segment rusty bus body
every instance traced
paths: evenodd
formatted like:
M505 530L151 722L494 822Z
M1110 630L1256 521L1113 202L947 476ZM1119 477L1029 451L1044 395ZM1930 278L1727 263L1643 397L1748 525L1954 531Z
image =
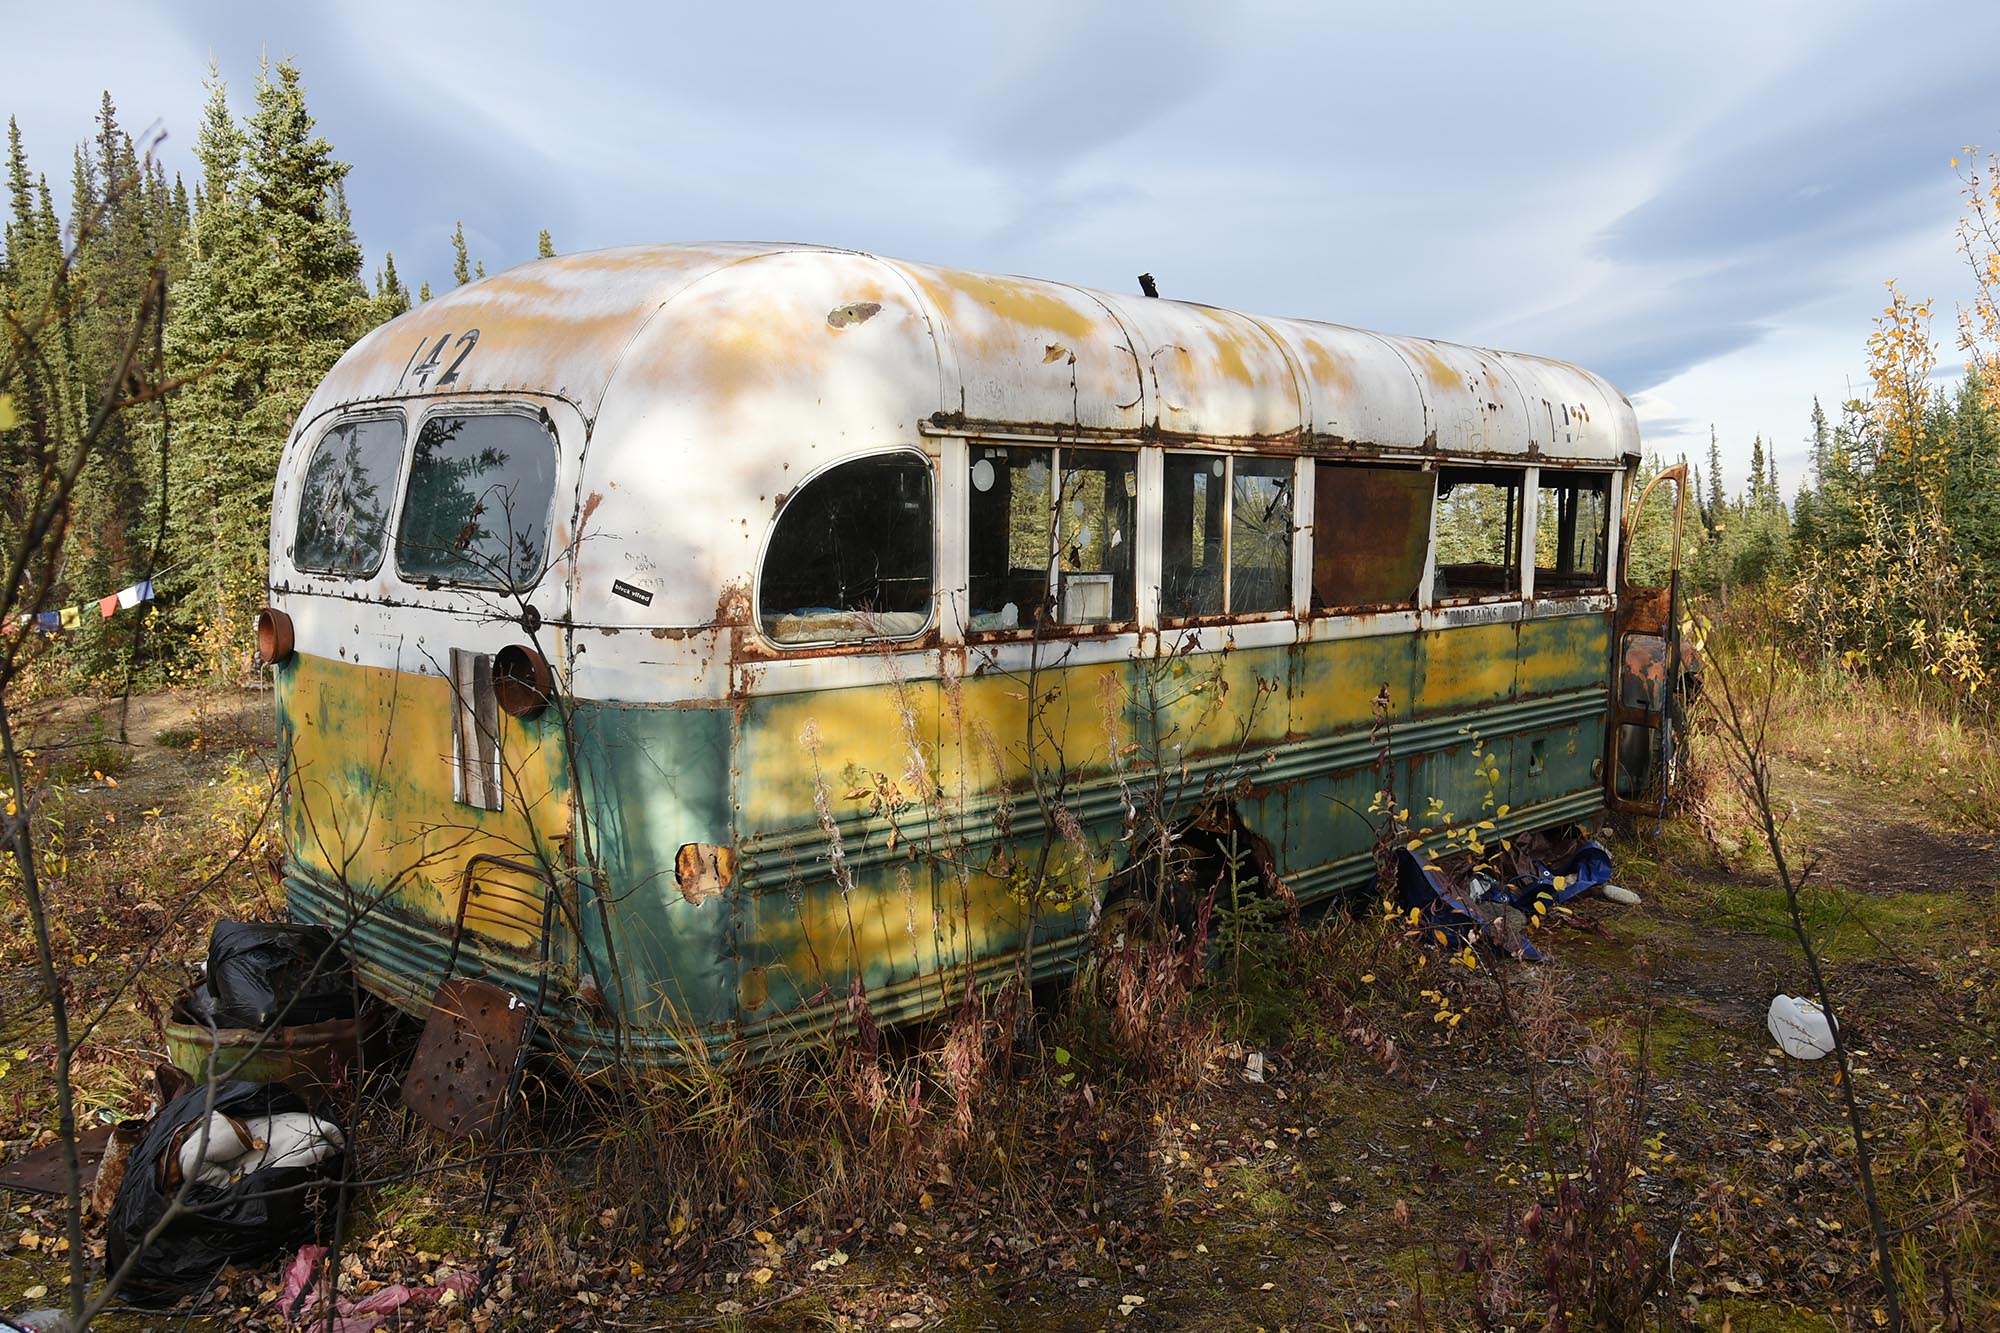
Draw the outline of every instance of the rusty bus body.
M1026 670L1037 668L1044 729L1071 775L1065 803L1104 868L1115 868L1122 828L1121 738L1171 737L1183 773L1230 776L1232 810L1303 901L1368 880L1376 698L1388 695L1398 791L1466 812L1496 793L1501 834L1598 817L1619 746L1659 727L1642 691L1617 688L1621 635L1662 632L1672 617L1659 598L1620 597L1616 572L1640 433L1627 400L1595 375L1549 360L798 245L671 245L546 259L455 290L368 334L335 367L302 412L277 476L270 562L290 912L343 931L367 986L417 1013L448 973L486 977L539 1006L542 1039L586 1064L711 1054L754 1059L842 1022L855 975L884 1022L930 1013L966 963L999 975L1023 949L1027 911L1001 876L921 854L930 836L980 848L1044 836L1028 784ZM1105 879L1038 918L1033 956L1039 976L1074 967ZM843 800L853 780L912 773L912 752L951 808L908 807L895 840L880 803ZM1182 698L1143 716L1136 679L1168 658L1221 682L1199 706ZM1498 775L1482 783L1465 751L1476 731ZM519 706L526 661L554 702Z

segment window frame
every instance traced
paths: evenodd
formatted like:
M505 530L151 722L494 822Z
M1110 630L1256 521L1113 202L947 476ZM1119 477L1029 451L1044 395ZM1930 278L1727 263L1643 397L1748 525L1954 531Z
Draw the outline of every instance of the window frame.
M399 406L376 406L335 415L316 436L302 463L292 508L290 534L284 554L295 572L308 577L349 582L377 577L390 561L400 524L404 489L412 456L412 438L409 415ZM383 540L376 559L371 568L349 572L320 569L298 563L299 533L312 465L328 438L341 427L373 420L392 420L400 424L402 441L394 474L390 480L388 507L385 511Z
M1155 552L1154 603L1158 627L1177 630L1215 623L1252 623L1295 618L1294 592L1298 560L1299 508L1297 456L1196 448L1162 448L1159 475L1159 498L1149 539ZM1222 611L1211 613L1169 614L1164 602L1167 585L1166 540L1167 464L1176 458L1218 460L1225 464L1218 495L1223 505L1220 553ZM1290 491L1285 549L1286 564L1283 603L1273 610L1243 611L1235 610L1235 486L1238 462L1246 459L1285 468L1279 484ZM1208 503L1215 503L1218 496L1211 494Z
M1610 563L1614 557L1614 493L1619 474L1606 468L1554 467L1543 465L1535 469L1533 517L1534 532L1529 550L1538 554L1541 525L1547 512L1541 502L1541 491L1557 489L1565 480L1574 483L1595 480L1603 484L1605 522L1601 540L1604 562L1598 583L1588 587L1545 587L1541 579L1544 573L1556 573L1560 570L1544 571L1535 560L1532 598L1536 601L1565 601L1606 595L1611 592L1615 575Z
M1428 576L1428 606L1440 609L1471 605L1522 602L1528 599L1527 580L1531 563L1523 557L1532 552L1531 539L1534 500L1531 470L1525 465L1480 462L1474 463L1440 461L1434 471ZM1445 562L1442 558L1440 526L1446 501L1445 483L1447 472L1505 474L1512 479L1513 500L1510 517L1515 524L1511 542L1503 542L1503 549L1511 562L1512 588L1443 594ZM1496 486L1501 483L1488 480L1475 483Z
M562 435L553 416L541 405L514 401L446 402L429 405L421 412L405 440L402 484L398 492L396 529L393 544L396 554L394 566L397 577L410 587L425 588L436 586L523 597L540 586L555 563L547 543L555 528L556 502L563 488L564 460ZM543 526L544 540L539 572L529 583L470 581L431 574L413 576L405 570L399 557L410 488L414 481L415 445L430 420L445 416L504 416L520 416L541 426L546 433L552 456L550 496Z
M778 653L792 653L877 648L884 644L911 644L930 636L938 627L940 595L944 577L940 524L941 492L940 459L918 446L905 444L831 460L805 474L777 508L760 541L752 577L751 596L751 625L760 642ZM903 455L921 461L930 480L930 590L925 621L919 629L907 635L779 641L765 630L763 613L763 577L772 541L791 501L828 474L846 465Z
M1095 636L1106 637L1137 632L1142 625L1150 594L1156 618L1159 580L1157 545L1148 548L1146 499L1148 486L1147 447L1138 442L1085 440L1065 441L967 436L959 532L964 548L959 592L966 598L964 641L982 643ZM1051 547L1043 569L1043 594L1055 614L1050 622L1039 627L1031 621L1007 628L974 628L970 608L973 487L970 472L978 460L977 451L984 448L1041 450L1049 455L1050 483L1049 531ZM1135 492L1132 497L1133 550L1131 555L1132 615L1124 619L1070 623L1061 620L1060 544L1065 456L1077 452L1088 454L1116 454L1130 459ZM1151 549L1153 564L1149 594L1145 551ZM1098 575L1105 571L1072 571Z

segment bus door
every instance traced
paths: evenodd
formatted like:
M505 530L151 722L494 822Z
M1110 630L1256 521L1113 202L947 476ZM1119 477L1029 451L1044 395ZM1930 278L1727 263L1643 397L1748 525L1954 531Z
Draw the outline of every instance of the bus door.
M1662 808L1677 764L1685 711L1679 696L1684 675L1679 570L1688 470L1685 462L1657 473L1623 512L1612 651L1612 696L1607 740L1606 773L1609 800L1614 809L1654 813ZM1665 578L1663 587L1633 581L1634 546L1642 536L1657 544L1664 534L1670 546L1666 570L1642 568L1642 577ZM1672 485L1672 497L1653 498L1664 482ZM1672 509L1648 513L1649 500Z

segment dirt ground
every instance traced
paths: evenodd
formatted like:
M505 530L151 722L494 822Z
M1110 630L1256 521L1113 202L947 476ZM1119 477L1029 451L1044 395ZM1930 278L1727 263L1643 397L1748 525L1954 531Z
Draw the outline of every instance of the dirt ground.
M1547 1320L1544 1217L1563 1181L1586 1173L1600 1129L1585 1108L1602 1049L1526 1050L1518 1030L1535 1005L1557 1004L1583 1036L1608 1033L1630 1067L1635 1162L1617 1220L1662 1267L1639 1326L1750 1330L1874 1327L1871 1257L1831 1064L1784 1057L1764 1027L1771 996L1808 988L1775 879L1741 823L1680 818L1609 829L1617 881L1643 896L1635 908L1588 896L1544 929L1545 964L1497 962L1473 974L1430 958L1341 979L1367 1029L1396 1043L1395 1063L1293 991L1279 991L1214 1045L1202 1084L1161 1103L1136 1135L1027 1169L1042 1182L1030 1211L987 1173L940 1171L898 1209L839 1227L803 1224L804 1209L702 1235L621 1233L617 1198L563 1241L561 1289L432 1317L487 1327L1411 1329L1465 1327L1484 1304L1491 1327L1541 1328ZM1992 1010L2000 861L1992 831L1944 827L1897 788L1834 769L1783 762L1775 772L1793 843L1812 866L1807 921L1822 943L1876 1141L1891 1163L1920 1164L1969 1088L2000 1085ZM62 795L68 891L93 895L93 915L71 911L63 943L77 996L136 966L152 998L171 988L223 906L277 909L256 802L272 744L268 695L135 697L120 745L115 705L76 699L32 713L26 731ZM453 1263L494 1270L507 1215L532 1215L538 1202L503 1183L498 1217L477 1216L477 1174L467 1171L379 1201L356 1226L362 1286L426 1280ZM0 916L0 1160L48 1137L47 1040L16 896ZM137 1110L158 1045L141 996L114 1003L78 1078L90 1116ZM0 1313L52 1302L62 1274L50 1201L7 1194L8 1226L0 1229ZM199 1314L116 1316L108 1328L285 1327L271 1306L280 1260L224 1280ZM1972 1281L1952 1295L1966 1328L2000 1326L2000 1295ZM1885 1202L1913 1224L1938 1185L1932 1176L1887 1181ZM226 833L249 830L249 854L229 861ZM218 876L210 902L184 899L205 876ZM1241 1002L1241 971L1215 999ZM142 942L164 937L155 960L139 962ZM1263 1058L1263 1081L1246 1078L1250 1054ZM1084 1083L1111 1074L1077 1064Z

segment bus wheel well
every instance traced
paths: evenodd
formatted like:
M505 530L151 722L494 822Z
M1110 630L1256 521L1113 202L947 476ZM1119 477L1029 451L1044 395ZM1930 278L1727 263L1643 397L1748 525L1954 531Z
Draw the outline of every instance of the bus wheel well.
M1126 863L1114 878L1105 896L1105 915L1143 913L1154 922L1189 935L1205 925L1218 905L1227 906L1233 895L1288 896L1268 841L1250 829L1233 802L1211 801L1169 825L1139 832Z

